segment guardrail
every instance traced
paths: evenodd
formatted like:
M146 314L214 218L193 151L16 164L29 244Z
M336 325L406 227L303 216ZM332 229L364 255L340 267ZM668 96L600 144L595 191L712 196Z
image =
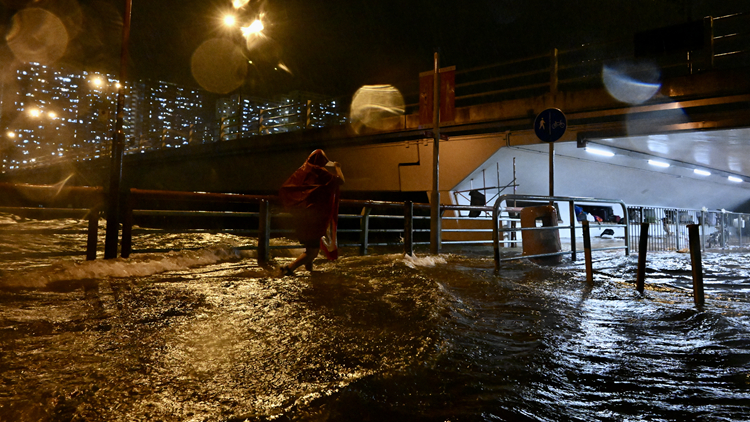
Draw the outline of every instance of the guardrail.
M679 250L688 246L686 232L688 224L700 223L703 249L745 247L750 223L750 214L713 210L693 210L661 207L627 206L620 200L594 198L505 194L499 197L493 206L441 205L441 218L445 221L470 221L479 226L488 225L492 227L469 228L465 227L445 228L442 233L454 238L440 242L445 245L493 245L496 266L502 261L570 254L572 260L577 260L576 240L581 226L576 225L575 205L618 204L623 210L625 224L610 225L624 229L624 246L597 248L592 250L624 249L628 255L632 245L639 245L640 223L651 222L649 250ZM258 258L261 263L269 261L270 249L297 248L301 245L270 245L270 238L292 234L280 221L292 217L279 207L274 196L159 191L131 189L123 219L121 256L128 257L133 251L133 234L154 231L133 229L138 219L155 219L158 224L177 220L230 221L234 223L211 228L182 227L178 224L164 231L175 233L218 232L257 236L257 246L244 246L239 249L258 249ZM429 245L430 204L364 200L342 200L339 229L340 247L358 247L361 254L367 254L372 246L403 246L404 253L413 254L415 245ZM103 188L62 188L50 186L0 184L0 211L37 219L74 218L88 219L88 230L2 229L2 234L87 234L86 258L95 260L98 235L98 222L104 202ZM514 235L527 230L570 230L570 250L549 254L500 257L500 246L518 246L521 242ZM523 208L507 206L511 201L545 203L568 203L570 224L545 227L518 227L520 220L511 214L519 213ZM447 211L464 211L491 213L491 218L444 215ZM462 234L481 239L468 240L450 236ZM141 249L134 252L152 252L156 250ZM605 224L596 227L610 227Z
M274 246L269 244L272 236L292 234L292 230L284 228L283 223L272 224L272 219L286 219L292 216L279 208L276 197L252 195L180 192L131 189L128 198L123 222L121 256L128 257L133 251L133 235L140 232L133 229L137 219L169 219L243 219L242 228L224 228L210 230L216 232L256 235L258 239L257 247L247 246L240 249L258 249L258 260L263 263L268 262L270 249L298 248L302 245L292 245ZM415 245L426 245L430 242L415 239L416 234L429 234L430 204L414 203L410 201L398 202L342 199L339 207L343 209L360 209L360 213L343 212L339 214L339 247L358 247L361 254L367 254L371 246L403 246L405 254L413 254ZM461 210L491 211L492 207L443 205L440 211ZM442 244L490 244L492 240L476 241L447 240ZM445 233L460 232L490 232L492 229L445 229ZM180 229L172 228L165 231L189 233L208 229ZM371 223L377 219L382 223L375 227ZM373 235L380 235L380 240L372 240ZM374 210L386 211L382 214L374 214ZM443 219L462 219L448 216ZM391 221L402 223L394 226ZM138 250L135 252L146 252L149 250ZM354 219L354 224L346 224ZM398 240L394 240L396 235L400 235ZM423 220L427 224L418 224Z
M624 249L627 256L629 252L629 228L626 204L620 200L595 198L577 197L549 196L508 194L498 197L493 208L493 246L496 269L499 269L500 262L530 258L538 258L571 254L572 260L576 260L576 222L575 203L596 204L616 204L621 206L625 221L624 227L625 231L624 246L599 248L591 249L593 251L619 249ZM500 254L500 234L506 232L565 230L570 230L571 244L571 250L552 253L525 255L502 258ZM569 225L558 225L541 227L517 228L506 228L500 226L501 212L517 212L519 208L502 207L503 202L507 204L509 200L524 201L531 201L543 203L564 202L569 203Z

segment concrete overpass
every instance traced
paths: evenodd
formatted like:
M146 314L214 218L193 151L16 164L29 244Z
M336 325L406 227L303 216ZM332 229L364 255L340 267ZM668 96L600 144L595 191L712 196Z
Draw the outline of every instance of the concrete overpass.
M746 212L750 210L750 109L750 69L733 69L665 79L653 99L635 106L615 100L605 88L550 92L536 96L457 108L454 121L442 125L441 133L448 137L440 144L440 183L444 202L469 203L458 193L474 188L502 187L513 182L514 166L518 193L544 194L548 192L548 145L539 141L532 130L534 117L542 110L555 106L567 115L568 127L564 137L555 143L555 195L619 198L630 204L719 208ZM349 125L255 137L124 157L123 186L147 189L251 193L274 193L289 174L301 164L312 149L323 148L331 158L342 163L347 179L343 194L352 197L411 197L426 202L432 186L433 143L425 127L419 127L418 115L412 114L381 120L378 129ZM53 183L65 180L76 184L108 186L108 159L84 164L67 162L41 172L15 173L10 181L33 183ZM600 157L583 151L582 144L597 145L616 154L612 157ZM664 159L672 165L665 169L648 165L648 159ZM711 171L710 177L692 173L695 168ZM739 178L744 182L729 182L728 176ZM488 198L499 189L489 189Z

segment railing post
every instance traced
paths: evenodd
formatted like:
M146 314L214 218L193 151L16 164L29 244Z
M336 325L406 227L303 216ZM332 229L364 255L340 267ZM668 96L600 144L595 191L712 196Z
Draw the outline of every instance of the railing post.
M627 206L623 203L620 204L623 210L624 216L623 216L625 223L624 231L625 237L625 255L629 257L630 251L630 226L629 215Z
M713 18L710 16L704 18L704 38L705 58L707 69L700 69L703 70L712 70L714 67L714 41Z
M701 249L699 243L700 242L699 238L698 225L692 224L688 226L690 246L691 261L692 265L693 287L694 302L697 307L702 307L704 303L703 274L701 256Z
M705 246L705 235L706 229L705 231L706 212L703 210L701 210L700 220L700 224L701 230L700 228L701 240L701 249L702 251Z
M576 223L575 208L574 201L569 201L569 215L570 215L569 219L571 226L571 255L572 261L576 261L576 236L575 221Z
M96 260L96 253L98 238L98 225L100 214L100 205L96 205L89 210L88 221L87 243L86 256L86 260Z
M726 240L727 240L725 235L726 233L726 214L724 210L721 211L720 227L721 233L720 231L721 244L721 248L725 250L726 244Z
M124 213L122 231L121 254L121 258L128 258L132 251L132 227L134 223L133 211L135 204L134 194L130 191L128 191Z
M558 48L553 48L550 55L550 93L555 94L558 92Z
M636 285L638 291L642 294L644 290L645 280L645 273L647 257L648 243L648 234L650 223L641 223L641 226L639 238L639 250L637 274Z
M680 210L678 209L675 214L676 214L675 229L675 238L676 250L680 251L680 224L681 218Z
M270 208L269 201L265 199L260 201L259 211L258 234L258 238L257 261L260 266L265 266L269 261L270 239Z
M413 256L414 252L413 247L413 203L410 199L404 202L404 253Z
M585 256L586 276L587 283L593 284L593 269L591 248L589 221L582 221L583 235L583 239Z
M744 226L744 221L743 216L742 214L738 214L738 224L739 244L739 248L743 248L743 234L742 234Z
M498 198L493 208L493 216L492 220L493 234L493 255L495 263L495 271L499 271L500 263L499 240L500 231L499 216L500 218L498 209L501 203L501 199Z
M360 255L367 255L368 251L369 235L369 217L372 210L368 207L364 207L361 213L362 217L360 223Z

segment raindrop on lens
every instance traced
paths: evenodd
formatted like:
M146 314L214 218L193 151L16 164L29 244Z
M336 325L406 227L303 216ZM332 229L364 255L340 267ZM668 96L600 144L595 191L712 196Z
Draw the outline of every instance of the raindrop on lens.
M350 116L352 122L364 125L368 127L379 129L385 129L390 126L389 117L399 116L403 114L405 110L405 105L403 97L399 90L391 85L366 85L357 90L353 97L351 105Z
M7 44L17 59L24 62L33 62L47 64L53 63L63 56L67 48L68 40L68 33L63 23L55 14L40 8L27 8L20 11L13 16L11 27L6 36Z
M618 62L620 63L608 64L603 66L602 74L603 82L607 90L615 99L632 105L641 104L651 99L660 89L660 83L661 73L659 69L655 64L648 62L635 63L633 62Z

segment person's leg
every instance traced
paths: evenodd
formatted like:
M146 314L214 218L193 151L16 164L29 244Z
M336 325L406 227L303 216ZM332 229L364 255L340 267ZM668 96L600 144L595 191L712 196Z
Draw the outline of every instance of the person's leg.
M319 253L319 248L307 247L303 253L293 262L287 266L281 268L286 268L292 272L300 266L304 265L307 270L310 271L312 270L312 265L313 261Z

